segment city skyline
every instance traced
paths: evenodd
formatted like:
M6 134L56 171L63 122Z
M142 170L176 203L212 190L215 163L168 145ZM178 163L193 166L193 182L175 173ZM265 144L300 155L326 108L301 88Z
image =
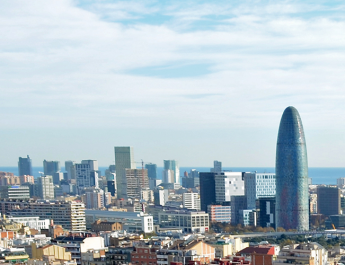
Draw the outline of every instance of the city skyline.
M311 2L262 1L254 4L250 1L230 2L192 1L125 1L37 1L31 2L17 0L0 2L0 13L2 17L0 55L1 78L0 85L2 104L0 120L4 129L0 131L1 147L5 152L0 156L1 166L16 166L19 157L29 155L36 167L45 159L61 161L70 160L96 159L104 166L114 163L112 146L134 146L137 159L157 163L164 159L175 159L183 166L189 165L196 166L209 165L214 160L221 160L225 166L248 166L257 167L274 166L276 136L281 113L286 106L294 105L303 116L304 129L308 137L309 167L343 167L343 158L345 125L342 121L345 114L343 103L345 97L342 59L345 55L343 33L345 29L345 20L342 15L344 8L339 1Z

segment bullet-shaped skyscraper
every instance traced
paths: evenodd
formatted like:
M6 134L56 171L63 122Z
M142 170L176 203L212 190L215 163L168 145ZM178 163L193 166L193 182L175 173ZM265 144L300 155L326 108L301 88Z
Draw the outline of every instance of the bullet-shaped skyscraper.
M276 154L276 228L281 227L285 229L296 229L300 231L309 230L309 216L308 193L308 168L306 144L302 122L299 114L296 108L290 106L286 108L282 116L280 123L278 135Z

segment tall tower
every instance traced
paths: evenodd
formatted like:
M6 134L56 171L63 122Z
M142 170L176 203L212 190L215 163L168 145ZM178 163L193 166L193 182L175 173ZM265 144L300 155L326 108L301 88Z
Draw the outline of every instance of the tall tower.
M290 106L286 108L282 116L279 128L276 152L276 228L281 227L285 229L296 229L300 231L309 230L309 217L308 194L308 169L306 144L302 122L299 113L295 108Z
M173 183L179 183L180 183L180 173L179 169L178 162L174 160L164 160L164 168L163 175L165 174L169 174L169 171L167 170L172 170L173 172L174 177ZM172 183L172 182L169 181L168 183Z
M32 176L32 161L29 156L28 154L26 158L19 157L18 166L19 177L20 176L28 175Z
M116 182L116 186L117 198L127 198L127 188L126 169L136 169L136 165L134 159L133 148L131 147L115 147L115 160Z

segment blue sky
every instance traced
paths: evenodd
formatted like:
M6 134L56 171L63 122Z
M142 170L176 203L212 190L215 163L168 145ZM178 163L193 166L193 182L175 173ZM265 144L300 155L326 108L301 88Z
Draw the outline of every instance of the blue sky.
M340 1L106 1L40 0L28 1L6 0L0 2L0 32L2 39L0 46L0 121L3 128L0 132L1 146L0 166L15 166L19 156L31 155L34 165L41 166L43 160L68 160L96 159L104 166L114 162L113 146L130 145L134 147L136 160L142 159L162 165L164 159L177 159L181 166L212 166L213 159L223 161L223 166L275 166L275 145L280 118L285 108L291 105L299 110L305 129L310 166L342 167L345 147L344 69L345 53L345 5Z

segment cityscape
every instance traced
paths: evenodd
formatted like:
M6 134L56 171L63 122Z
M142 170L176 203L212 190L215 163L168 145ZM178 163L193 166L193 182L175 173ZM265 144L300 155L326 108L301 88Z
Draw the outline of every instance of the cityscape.
M281 118L277 139L275 172L237 172L222 169L222 162L215 160L214 165L207 173L193 169L181 173L178 160L163 160L164 168L161 176L157 176L157 164L136 161L133 146L114 146L115 164L108 167L103 175L99 168L97 160L65 161L63 173L59 161L43 161L43 171L37 179L33 176L32 161L29 155L18 158L18 177L10 172L0 172L1 237L0 244L3 249L1 262L33 264L153 264L183 265L188 264L340 264L344 256L340 246L345 232L345 215L341 214L345 206L345 178L337 178L337 185L314 185L308 175L307 145L301 118L297 109L291 106L285 109Z
M198 0L1 0L0 8L0 265L300 265L345 265L345 168L344 163L345 137L345 74L345 6L342 1L330 0L220 1Z

